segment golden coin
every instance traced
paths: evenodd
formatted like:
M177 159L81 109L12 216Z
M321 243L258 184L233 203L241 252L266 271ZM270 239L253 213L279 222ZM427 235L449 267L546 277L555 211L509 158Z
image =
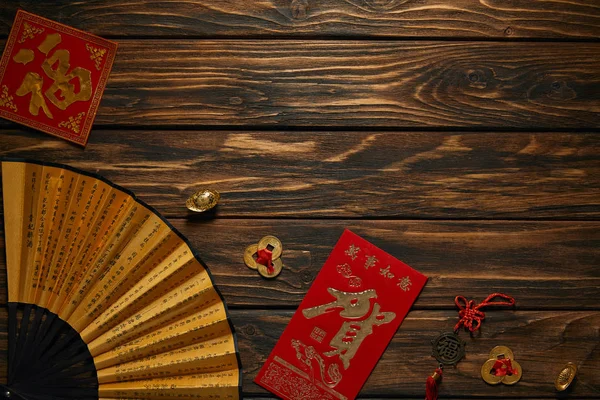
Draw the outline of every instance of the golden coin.
M283 268L283 264L280 258L275 260L273 260L273 268L274 270L272 274L269 273L268 268L267 266L261 264L257 264L258 266L258 271L260 275L266 278L274 278L280 274Z
M513 360L511 360L511 365L513 370L515 370L515 374L509 375L504 376L502 382L503 383L507 385L512 385L516 383L521 379L522 375L522 369L519 363Z
M512 360L514 359L514 355L511 349L505 346L497 346L493 348L489 354L489 359L494 359L494 360L498 359L505 358Z
M220 198L220 193L215 190L206 189L198 191L189 197L186 202L186 207L190 210L196 212L203 212L208 210L216 206Z
M497 376L492 373L493 367L497 360L495 359L490 359L484 363L481 369L481 375L483 380L487 383L493 385L499 384L504 378L504 376Z
M576 365L572 363L567 363L560 372L555 381L555 388L559 391L563 391L567 389L571 384L575 378L577 373L577 369Z
M268 246L272 246L272 260L276 260L281 256L282 252L282 244L280 240L276 237L271 235L267 235L261 239L258 243L258 250L269 249Z
M251 268L251 269L255 270L257 269L259 264L258 264L254 258L254 256L257 252L257 244L254 244L249 246L245 249L244 256L244 261L247 267Z

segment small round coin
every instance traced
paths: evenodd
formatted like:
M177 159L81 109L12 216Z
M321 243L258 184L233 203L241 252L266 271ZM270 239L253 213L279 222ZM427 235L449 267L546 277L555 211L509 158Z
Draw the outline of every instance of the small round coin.
M481 369L481 375L483 380L487 383L493 385L499 384L505 377L503 376L497 376L492 373L493 367L497 359L488 359L483 365Z
M505 346L497 346L493 348L489 354L489 359L493 359L495 360L501 358L508 358L506 359L514 360L514 355L511 349Z
M436 337L432 342L432 356L435 357L438 362L444 365L455 365L465 356L465 348L466 342L462 341L455 332L445 332Z
M261 264L257 264L258 266L258 271L260 275L266 278L274 278L280 274L283 268L283 264L280 258L275 260L273 260L273 269L274 269L272 274L269 273L267 266Z
M220 194L218 191L209 189L204 189L198 191L189 197L186 202L186 207L190 210L196 212L203 212L208 210L216 206L220 198Z
M569 388L575 377L577 373L577 366L573 363L567 363L562 369L557 377L555 381L555 388L559 391L564 391Z
M519 363L513 360L511 360L511 365L513 369L514 371L515 369L515 374L509 375L504 376L502 382L503 383L507 385L513 385L515 384L521 379L522 375L522 369Z
M254 244L249 246L245 249L244 256L244 261L247 267L254 270L257 270L259 264L258 264L254 258L254 256L257 252L257 248L258 248L257 244Z
M258 250L262 250L266 248L268 249L268 245L272 247L272 260L275 260L281 257L282 251L282 244L280 240L276 237L271 235L267 235L261 239L258 243Z

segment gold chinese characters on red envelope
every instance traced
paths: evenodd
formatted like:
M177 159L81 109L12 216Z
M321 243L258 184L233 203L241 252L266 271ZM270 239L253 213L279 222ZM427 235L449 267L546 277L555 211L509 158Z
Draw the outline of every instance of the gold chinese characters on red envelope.
M324 399L354 399L370 374L425 284L428 278L350 231L346 230L334 248L271 354L255 379L256 383L285 399L319 400Z
M82 145L86 144L114 59L117 47L115 43L44 18L19 10L16 17L0 63L0 116L7 119L21 124Z

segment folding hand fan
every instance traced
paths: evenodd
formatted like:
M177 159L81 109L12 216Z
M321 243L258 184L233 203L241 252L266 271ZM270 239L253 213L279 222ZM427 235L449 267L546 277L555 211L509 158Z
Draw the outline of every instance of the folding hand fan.
M241 385L240 363L235 336L223 299L215 286L208 270L183 237L155 211L135 198L132 194L102 178L62 165L12 160L2 162L2 171L8 288L9 347L8 356L8 383L4 388L12 397L26 400L59 399L238 399Z

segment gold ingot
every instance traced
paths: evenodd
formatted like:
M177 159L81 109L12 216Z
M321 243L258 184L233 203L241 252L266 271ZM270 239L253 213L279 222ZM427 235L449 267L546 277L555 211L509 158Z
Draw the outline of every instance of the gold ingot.
M570 363L566 364L560 372L555 381L555 386L556 390L561 391L565 391L571 384L575 378L577 371L577 367L574 363Z
M505 346L495 346L491 351L488 358L491 359L508 358L506 359L514 360L514 355L511 349Z
M274 270L272 274L269 273L268 268L267 266L261 264L257 264L258 266L258 271L260 275L266 278L274 278L280 274L283 268L283 264L280 258L272 261Z
M280 240L276 237L271 235L267 235L261 239L258 243L258 250L268 249L268 245L272 247L272 260L275 260L281 257L282 251L282 244Z
M206 189L198 191L188 198L186 202L186 207L190 210L196 212L204 212L211 209L216 206L220 198L220 193L215 190Z
M256 255L258 250L258 244L254 244L249 246L245 249L244 256L244 261L247 267L251 269L256 270L258 269L258 264L254 258L254 255Z
M497 376L492 373L492 369L497 360L498 359L490 359L486 361L483 365L481 369L481 375L483 380L487 383L493 385L499 384L506 377L502 376Z

